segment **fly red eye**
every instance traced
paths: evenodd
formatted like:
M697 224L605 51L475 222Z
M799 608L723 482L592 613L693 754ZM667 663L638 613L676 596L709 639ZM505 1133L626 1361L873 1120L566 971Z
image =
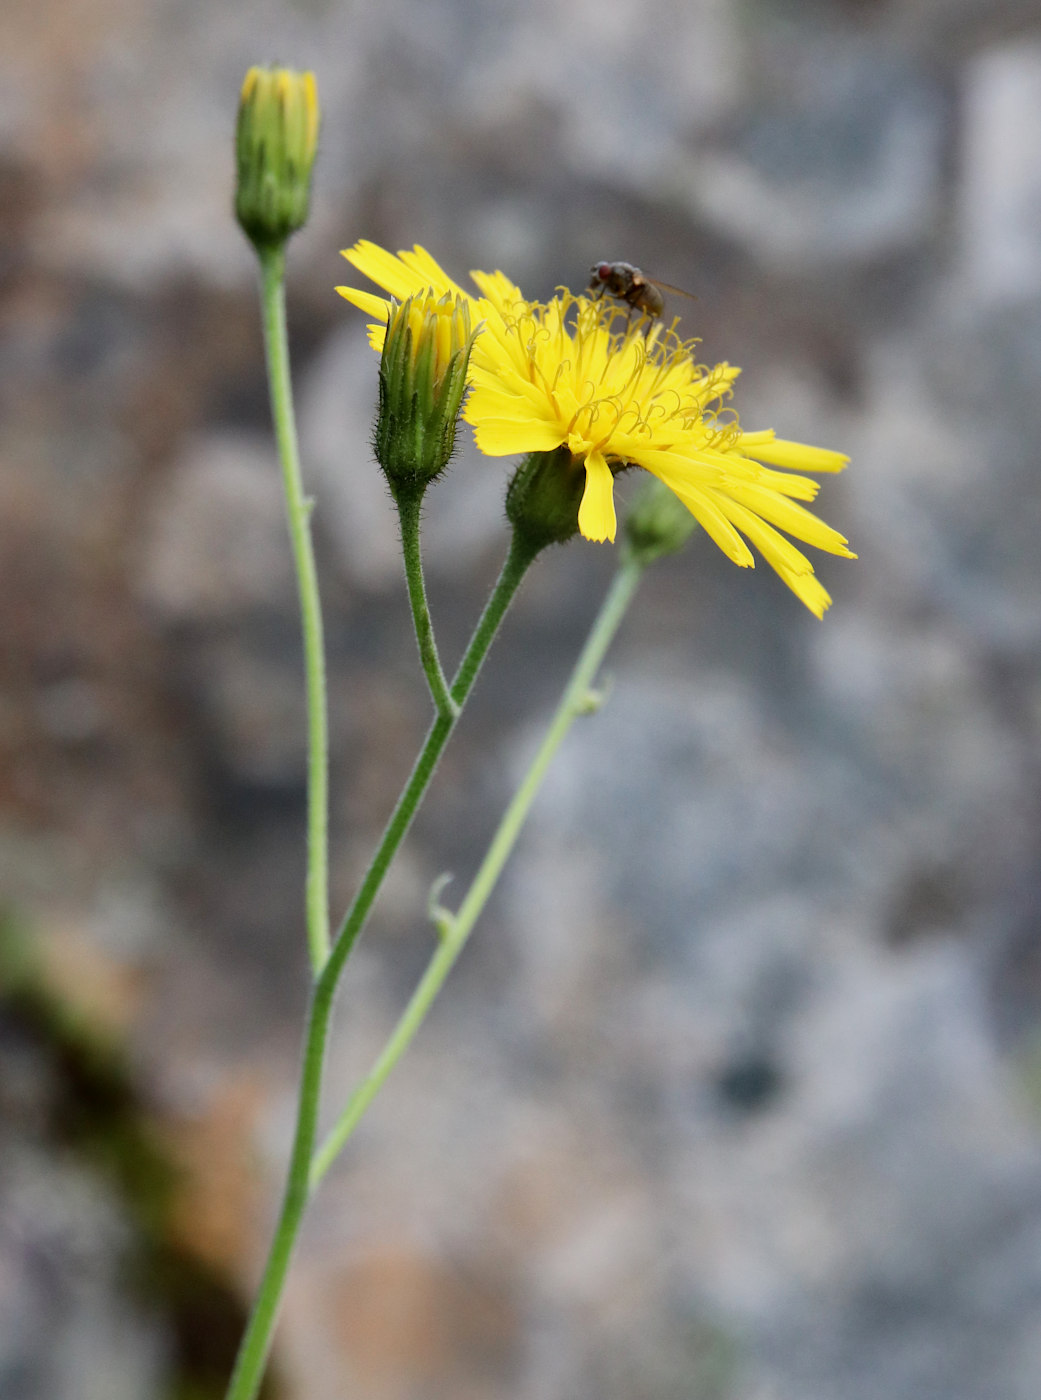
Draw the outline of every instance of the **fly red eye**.
M602 262L597 265L596 270L597 276L602 280L607 280L610 276L612 272L612 264Z

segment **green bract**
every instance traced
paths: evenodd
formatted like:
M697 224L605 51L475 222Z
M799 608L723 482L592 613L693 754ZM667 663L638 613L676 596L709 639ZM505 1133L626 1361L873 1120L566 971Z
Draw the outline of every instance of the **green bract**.
M547 451L530 453L516 470L508 486L506 498L506 515L515 531L537 550L554 543L565 543L579 531L579 512L585 484L585 472L566 446Z

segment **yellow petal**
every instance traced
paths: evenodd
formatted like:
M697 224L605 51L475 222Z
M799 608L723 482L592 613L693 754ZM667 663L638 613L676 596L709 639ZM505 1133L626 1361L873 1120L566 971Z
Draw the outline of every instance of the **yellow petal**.
M518 378L505 368L496 381L480 366L475 366L470 379L474 386L473 403L473 421L486 415L493 418L516 418L520 420L533 418L557 420L558 416L552 412L552 406L538 387Z
M689 510L717 546L736 564L742 567L754 567L755 560L748 547L716 502L712 492L700 490L688 482L673 477L663 471L655 471L655 475L667 485Z
M849 457L839 452L787 440L775 439L766 443L754 443L749 446L748 455L775 466L795 468L803 471L832 473L840 471L849 463ZM737 444L740 449L744 451L744 443L750 438L758 438L760 434L744 434Z
M792 588L792 578L813 574L812 563L800 550L758 515L736 502L721 497L721 506L734 525L744 533L760 551L766 560L785 580Z
M459 296L466 296L420 244L412 250L396 255L368 240L361 240L351 248L342 251L342 255L365 276L399 300L420 291L432 289L439 295L450 291Z
M789 576L786 572L778 570L779 576L816 617L821 618L833 599L814 574Z
M510 311L519 303L525 302L522 291L507 276L500 271L489 273L471 269L470 276L482 293L500 310Z
M808 501L814 500L819 492L821 483L811 478L787 472L779 471L755 463L757 470L753 479L755 484L776 492L787 497Z
M342 250L342 254L357 270L401 301L413 292L422 289L424 284L394 255L369 240L361 240L350 249Z
M730 498L743 504L763 519L810 545L847 558L857 558L848 548L846 539L811 512L775 492L753 484L736 484L725 489Z
M388 303L386 299L371 293L345 286L339 286L334 289L349 302L370 315L386 321L388 316Z
M578 517L579 530L585 538L598 542L615 539L616 529L616 518L613 500L613 478L609 467L601 452L593 451L588 454L585 461L586 482Z
M422 285L432 287L440 296L449 291L456 296L472 300L444 271L427 250L417 243L411 251L403 250L398 255L401 261L421 279Z
M468 411L464 413L464 420L473 423L475 441L480 451L490 456L502 456L539 451L550 451L561 445L562 438L561 430L556 425L531 419L521 420L512 417L504 419L491 419L483 416L478 420L469 419Z

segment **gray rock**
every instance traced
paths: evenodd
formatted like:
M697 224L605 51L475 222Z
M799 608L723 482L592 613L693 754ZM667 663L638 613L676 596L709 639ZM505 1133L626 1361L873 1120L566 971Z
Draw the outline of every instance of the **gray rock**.
M964 76L964 161L960 193L960 227L964 288L975 302L1035 301L1041 289L1041 44L1010 43L981 52L967 64Z
M732 143L720 150L693 153L674 173L674 186L690 212L741 244L769 266L800 271L860 263L914 247L929 238L938 209L945 111L941 97L928 75L887 48L804 35L786 51L782 65L773 57L771 75L744 110Z
M165 623L208 625L227 621L255 609L278 607L290 599L295 585L278 462L270 439L221 432L194 441L171 468L156 498L139 547L141 595Z
M121 1276L128 1232L118 1203L90 1174L70 1163L60 1164L40 1146L4 1141L4 1169L0 1176L0 1389L7 1400L159 1400L168 1381L162 1328L128 1299Z
M316 522L335 546L338 562L348 577L373 590L388 587L403 577L396 512L385 480L374 458L370 440L378 393L378 357L368 344L365 317L343 301L344 326L331 336L302 378L299 393L299 422L302 452L307 465L308 492L315 498ZM345 284L364 284L346 262L337 271Z
M1041 1231L1041 1145L1022 1105L1002 1082L974 952L947 941L925 941L906 953L880 948L875 930L887 921L886 899L923 838L956 864L964 821L956 793L977 792L977 827L992 819L1012 779L996 777L990 796L949 766L909 777L902 840L885 840L884 826L900 817L874 811L871 774L861 774L859 803L845 799L849 781L820 744L795 751L741 690L709 679L650 692L631 676L618 684L606 710L575 728L547 785L536 825L508 878L520 1003L536 1012L529 1034L593 1081L587 1111L601 1132L619 1110L618 1089L644 1059L657 1088L641 1112L662 1206L655 1229L674 1232L673 1259L692 1303L741 1340L746 1364L772 1378L778 1397L929 1397L1023 1396L1037 1340L1036 1309L1041 1271L1022 1267ZM888 759L905 770L926 732L920 723L901 729L890 716L877 737L901 748ZM944 716L933 713L938 755L963 753ZM936 802L946 818L928 835L927 811Z

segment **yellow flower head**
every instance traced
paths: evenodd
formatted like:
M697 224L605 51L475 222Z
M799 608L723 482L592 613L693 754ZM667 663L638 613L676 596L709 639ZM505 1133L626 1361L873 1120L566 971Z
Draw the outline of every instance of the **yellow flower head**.
M799 503L814 500L819 483L803 473L834 473L849 461L842 453L777 439L772 430L745 432L727 405L739 369L724 363L711 368L696 363L695 346L655 323L647 332L613 304L561 291L548 303L529 302L502 272L470 274L481 295L473 297L454 283L422 247L395 255L365 240L343 254L361 272L396 299L427 290L469 301L473 324L482 323L468 366L470 390L463 417L472 425L478 447L489 456L507 456L566 448L586 473L577 526L586 538L599 541L616 537L613 477L628 466L642 467L669 487L727 556L742 567L755 566L749 541L818 618L831 602L807 558L785 534L831 553L854 559L845 539ZM339 294L377 319L369 328L373 347L381 349L390 300L354 288L339 287Z

